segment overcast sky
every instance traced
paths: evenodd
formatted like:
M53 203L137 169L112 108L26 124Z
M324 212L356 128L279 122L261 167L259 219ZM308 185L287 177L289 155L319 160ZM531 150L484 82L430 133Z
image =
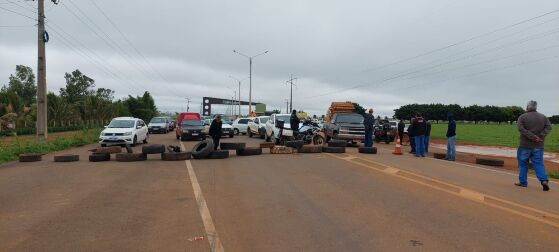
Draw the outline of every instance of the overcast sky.
M186 97L192 98L191 110L198 111L203 96L231 98L238 85L229 75L242 79L241 98L248 101L248 60L232 51L237 50L247 55L255 55L269 49L269 53L253 58L253 101L266 103L269 110L276 108L285 110L290 88L286 83L292 73L297 78L293 104L295 109L302 109L313 114L324 114L331 101L353 101L375 109L376 114L392 116L393 109L408 103L457 103L461 105L516 105L524 107L528 99L539 101L539 110L548 115L559 114L559 10L559 0L470 0L466 1L432 0L335 1L317 0L248 1L212 1L162 0L156 1L94 0L110 21L88 0L60 0L60 5L46 3L47 30L51 36L47 46L47 81L49 90L56 92L65 85L63 74L78 69L95 80L97 86L115 90L117 98L150 91L161 111L181 111L186 109ZM21 0L0 0L0 84L7 84L9 75L14 72L17 64L31 66L36 73L36 48L37 34L34 20L12 13L7 9L35 18L36 2ZM125 37L109 23L114 23Z

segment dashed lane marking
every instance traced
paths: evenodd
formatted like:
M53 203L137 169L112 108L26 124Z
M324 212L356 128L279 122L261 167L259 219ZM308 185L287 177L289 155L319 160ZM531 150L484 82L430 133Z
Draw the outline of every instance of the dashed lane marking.
M224 250L213 221L210 212L198 181L194 170L190 160L184 160L187 168L191 183L194 193L198 207L203 223L210 247L212 252L223 252ZM183 143L181 142L181 147L184 151L185 148Z
M351 159L347 157L339 157L333 154L325 153L326 155L374 170L380 171L386 174L410 181L419 184L455 195L460 197L505 211L514 214L542 223L559 228L559 215L541 210L479 192L445 182L408 171L404 171L381 163L366 159L360 158L355 156Z

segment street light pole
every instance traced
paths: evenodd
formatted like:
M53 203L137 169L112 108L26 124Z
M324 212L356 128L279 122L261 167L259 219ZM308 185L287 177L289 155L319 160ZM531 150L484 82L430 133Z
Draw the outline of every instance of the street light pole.
M245 57L249 59L249 116L252 112L252 70L252 59L258 56L268 53L270 51L265 51L259 54L252 56L248 56L239 52L235 50L233 50L233 52Z
M44 0L39 0L38 3L38 67L37 71L38 73L37 83L38 85L37 94L37 137L39 142L44 142L47 138L47 118L46 75L46 66L45 43L46 42L45 29Z

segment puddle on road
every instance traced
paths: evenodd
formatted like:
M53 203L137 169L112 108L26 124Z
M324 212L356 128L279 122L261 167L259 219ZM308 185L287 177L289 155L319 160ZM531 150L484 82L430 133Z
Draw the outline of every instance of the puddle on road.
M456 145L456 151L459 152L467 153L484 155L505 157L509 157L516 158L517 150L516 148L504 147L486 146L464 145ZM544 155L544 159L552 162L559 163L559 155L555 153L545 152ZM437 144L433 143L429 145L441 149L446 150L446 145L442 144Z

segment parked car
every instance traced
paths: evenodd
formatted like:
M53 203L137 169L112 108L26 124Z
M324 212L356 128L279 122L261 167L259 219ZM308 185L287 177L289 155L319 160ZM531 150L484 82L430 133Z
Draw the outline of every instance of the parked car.
M258 135L262 139L264 139L266 135L266 123L269 119L271 117L267 116L261 116L254 118L248 122L248 127L247 132L249 137L251 137L254 135Z
M110 145L122 145L129 144L135 146L140 140L144 143L148 143L149 137L149 133L148 128L143 120L137 118L129 117L118 117L111 120L111 121L100 134L99 141L102 147Z
M206 135L203 131L203 125L199 113L188 112L184 112L179 114L177 118L178 123L175 131L176 133L176 138L185 141L191 139L205 139Z
M279 144L283 141L285 141L293 139L293 132L290 126L290 120L291 114L272 114L267 122L265 127L266 131L265 133L266 141L272 141ZM279 120L283 121L283 130L280 129L278 123ZM279 134L281 130L281 135Z
M234 130L234 134L237 135L240 133L244 135L247 134L248 122L254 119L252 118L238 118L233 122L232 126Z
M235 137L234 136L234 131L232 126L222 121L222 136L228 136L231 138ZM213 119L207 119L203 121L204 129L205 134L209 135L209 130L212 120Z
M168 118L166 117L153 117L150 121L148 125L148 129L149 133L155 133L155 132L167 134L170 130L169 129L170 122Z
M363 124L364 118L362 115L355 113L337 113L331 116L330 121L326 121L323 126L323 129L326 135L326 141L333 139L344 140L353 142L362 141L364 140L364 134L365 130Z

